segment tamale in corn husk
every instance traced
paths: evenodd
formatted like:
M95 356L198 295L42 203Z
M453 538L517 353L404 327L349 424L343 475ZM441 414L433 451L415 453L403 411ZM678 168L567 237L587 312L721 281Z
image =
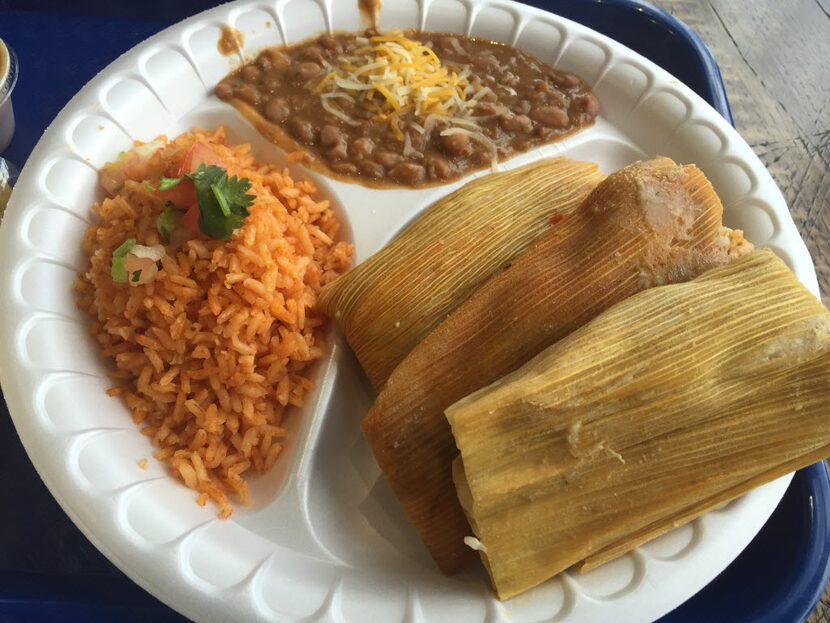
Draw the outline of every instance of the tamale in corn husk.
M476 179L435 203L390 244L323 290L318 304L322 311L336 320L374 387L380 388L399 361L443 319L489 277L522 251L537 237L551 226L550 216L572 212L604 177L595 164L562 158L541 161L516 169Z
M651 286L688 280L751 249L739 233L722 228L722 205L703 173L694 166L680 166L665 157L632 165L605 178L578 209L542 235L506 269L491 278L411 351L393 372L361 426L379 464L405 510L439 567L447 573L458 569L473 556L461 539L471 531L453 487L451 463L457 452L443 411L455 402L512 371L613 304Z
M766 482L830 456L830 313L770 250L760 250L689 282L651 289L619 303L582 328L549 348L512 374L458 402L445 411L461 455L454 471L459 494L483 549L482 555L500 598L511 597L584 560L612 558Z

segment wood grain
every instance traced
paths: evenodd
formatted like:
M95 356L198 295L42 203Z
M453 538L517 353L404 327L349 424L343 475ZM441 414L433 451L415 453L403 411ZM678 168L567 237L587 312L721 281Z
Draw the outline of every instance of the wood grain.
M785 196L796 224L812 255L825 301L830 294L830 155L830 84L827 60L830 56L830 0L757 0L751 3L728 0L655 0L655 4L676 16L698 32L712 51L721 68L737 127L770 171Z
M737 128L769 170L783 193L799 231L813 258L825 304L830 305L830 105L830 0L755 0L751 2L731 0L652 0L654 4L676 16L698 32L712 51L721 69ZM829 585L807 623L830 623L830 589Z

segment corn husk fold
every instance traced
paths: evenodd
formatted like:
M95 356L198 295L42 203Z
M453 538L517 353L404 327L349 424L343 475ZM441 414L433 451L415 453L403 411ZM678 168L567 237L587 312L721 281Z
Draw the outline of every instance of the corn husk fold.
M489 277L526 248L537 237L551 226L550 216L572 212L604 177L595 164L562 158L541 161L516 169L476 179L435 203L390 244L323 290L318 305L323 312L334 317L374 387L380 388L394 368L415 345Z
M456 403L445 412L462 457L454 469L460 497L478 538L487 550L482 555L500 598L509 598L584 560L603 563L763 483L830 455L830 313L770 250L760 250L687 283L655 288L625 300L545 351L512 374Z
M722 228L722 205L703 173L694 166L680 166L666 158L637 163L608 176L578 209L542 235L506 269L494 276L416 346L396 368L361 425L378 462L439 568L451 574L470 560L471 552L461 541L471 530L454 491L451 463L457 452L443 411L453 403L505 375L615 303L653 285L685 281L752 248L739 233Z

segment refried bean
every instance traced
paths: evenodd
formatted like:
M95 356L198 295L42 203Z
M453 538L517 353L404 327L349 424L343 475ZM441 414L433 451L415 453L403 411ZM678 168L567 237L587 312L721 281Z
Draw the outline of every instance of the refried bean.
M507 45L453 34L410 31L388 35L328 33L302 43L266 49L253 60L226 77L215 87L216 96L235 105L267 136L287 149L306 151L308 164L324 173L373 186L416 186L448 182L534 147L560 139L594 122L599 112L599 102L586 83L576 75L550 67L530 55ZM409 52L440 61L440 70L455 80L451 86L457 94L437 104L425 96L418 100L433 108L421 110L404 97L424 84L436 83L428 78L396 93L373 90L374 73L385 72L383 56L379 67L352 66L375 45L397 46L402 36ZM457 102L466 116L436 107ZM361 76L363 87L348 76Z

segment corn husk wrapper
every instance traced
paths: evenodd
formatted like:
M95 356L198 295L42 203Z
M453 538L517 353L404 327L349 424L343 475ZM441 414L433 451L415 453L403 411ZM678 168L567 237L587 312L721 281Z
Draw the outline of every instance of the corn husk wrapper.
M513 170L476 179L434 204L390 244L323 290L318 303L319 309L336 320L374 387L380 388L394 368L415 345L489 277L522 251L537 237L551 226L550 216L572 212L604 177L595 164L556 157Z
M752 248L739 233L722 228L722 204L704 175L695 166L679 166L667 158L638 163L612 174L595 189L580 208L547 231L505 270L493 277L425 338L394 370L362 425L377 460L408 515L439 567L449 573L457 570L473 556L461 540L471 532L453 487L451 463L457 452L444 411L450 405L519 367L546 347L565 336L617 302L656 284L685 281Z
M500 597L509 598L586 559L600 562L617 556L761 484L830 455L830 313L770 250L761 250L709 272L691 282L652 289L620 303L506 377L451 406L446 413L463 461L455 466L456 484L477 536L486 550L482 555Z

